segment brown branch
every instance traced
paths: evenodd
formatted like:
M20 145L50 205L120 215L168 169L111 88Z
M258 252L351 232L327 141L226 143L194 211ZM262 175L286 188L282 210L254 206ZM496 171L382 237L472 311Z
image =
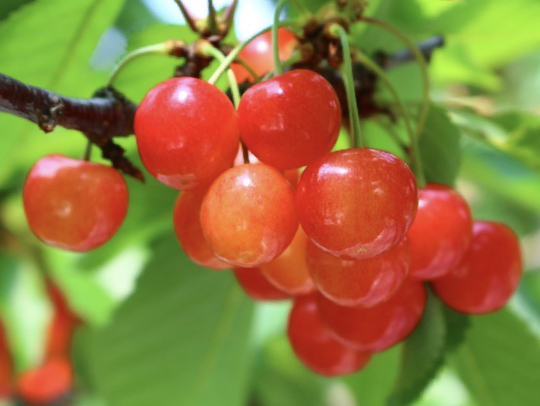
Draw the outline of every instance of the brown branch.
M20 117L35 123L45 132L51 132L57 126L80 131L93 143L101 148L103 157L110 160L114 167L131 176L143 181L144 179L142 172L132 165L124 155L122 149L112 141L113 137L130 135L134 133L133 127L134 117L137 106L111 87L98 90L91 99L80 99L61 96L48 90L27 85L0 73L0 111Z

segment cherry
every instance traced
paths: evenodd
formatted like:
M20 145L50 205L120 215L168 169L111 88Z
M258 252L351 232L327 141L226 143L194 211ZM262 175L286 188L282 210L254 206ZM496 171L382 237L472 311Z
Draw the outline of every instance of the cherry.
M305 294L313 291L315 287L309 273L306 260L306 246L308 242L308 238L303 229L299 227L292 241L282 254L267 264L261 265L260 270L269 281L281 290L291 295Z
M247 63L259 77L273 70L274 66L272 44L272 35L271 31L267 31L254 39L241 50L238 56ZM287 60L291 55L297 42L294 32L282 27L278 29L279 59L282 61ZM238 83L242 83L246 81L253 83L254 79L250 73L239 63L233 63L231 67Z
M40 405L51 403L55 400L68 394L72 386L73 380L73 373L71 364L67 358L55 358L46 362L38 368L26 371L18 378L17 385L17 393L20 398L26 402L33 404Z
M241 137L251 152L263 162L282 170L298 168L306 165L330 151L336 142L341 124L341 113L339 101L330 83L322 76L312 71L297 69L252 86L241 98L238 108L238 123Z
M196 78L183 77L170 79L155 86L143 99L136 112L134 124L136 138L141 158L148 171L159 181L170 187L182 190L192 189L208 183L232 165L239 143L236 113L234 107L225 94L215 86Z
M387 301L369 308L340 306L322 295L318 295L318 307L321 318L330 331L339 339L347 344L366 351L379 352L387 349L403 340L412 332L419 322L424 311L426 300L426 290L420 282L408 279L395 294Z
M401 159L387 152L369 148L358 148L333 152L308 165L302 174L297 186L296 201L299 220L302 227L315 244L333 255L350 259L366 259L379 255L395 246L401 239L409 228L416 214L418 201L416 180L410 169Z
M221 270L230 269L231 266L217 258L208 246L204 237L200 221L200 211L203 199L206 192L205 187L191 191L185 191L180 193L175 204L173 214L173 222L176 235L181 246L188 257L194 262L205 267L216 270Z
M410 259L409 243L405 237L392 249L376 257L360 260L354 260L339 258L327 253L310 241L307 246L307 262L313 279L319 291L329 299L343 306L354 306L371 307L386 300L395 293L402 284L408 274Z
M49 328L47 336L46 350L45 359L51 359L57 357L68 357L70 350L71 342L75 328L80 322L79 317L72 312L58 287L49 281L47 284L47 290L53 305L54 310L52 322Z
M268 165L259 163L233 167L222 174L212 183L203 201L201 209L201 224L204 235L210 248L218 258L235 266L246 267L256 267L269 262L282 253L292 240L298 227L298 223L294 201L294 191L281 173Z
M471 314L482 314L496 311L505 305L517 288L522 274L522 258L519 242L517 237L510 228L503 224L489 221L475 221L473 225L473 234L471 242L467 251L459 264L444 276L433 281L432 285L436 293L442 301L450 307L461 312Z
M317 373L329 376L345 375L358 371L368 364L372 353L358 350L344 344L333 338L321 321L317 309L317 300L315 294L296 297L291 310L288 323L288 338L293 350L301 361L309 368Z
M417 214L408 232L409 241L411 246L411 276L423 280L432 279L442 276L456 266L464 254L470 242L472 231L472 216L468 205L461 195L450 187L436 184L428 184L425 188L419 189L419 202Z
M58 155L50 155L42 158L34 165L27 177L24 185L23 196L24 209L29 226L36 236L49 245L63 249L82 252L97 248L112 238L122 223L126 215L128 206L128 189L122 176L113 167Z
M0 325L0 404L2 400L11 396L12 388L13 366L10 352L4 329L2 325Z
M236 278L245 293L254 300L261 301L273 301L287 299L291 296L280 290L268 281L258 268L237 268L239 267L233 269Z

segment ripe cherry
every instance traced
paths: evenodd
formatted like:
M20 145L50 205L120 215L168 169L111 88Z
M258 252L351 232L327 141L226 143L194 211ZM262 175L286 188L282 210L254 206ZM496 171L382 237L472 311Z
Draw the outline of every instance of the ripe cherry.
M322 295L318 295L318 307L321 318L330 331L339 339L347 344L366 351L379 352L387 349L405 339L414 329L420 321L425 307L426 299L425 289L421 282L408 279L391 298L384 302L369 308L340 306Z
M126 216L128 205L128 189L122 176L112 167L86 161L78 160L58 155L49 155L39 160L33 167L27 177L24 185L23 196L24 209L29 226L36 236L49 245L63 249L82 252L97 248L109 240L119 228Z
M315 294L296 297L288 320L288 335L289 341L298 358L310 369L320 374L331 376L346 375L360 370L368 363L372 353L355 349L340 342L332 337L320 319L317 309L317 300Z
M73 381L73 373L70 361L65 358L55 358L48 361L39 367L25 372L18 378L16 389L18 397L31 404L42 405L48 404L68 394L71 389Z
M496 311L505 305L517 288L522 274L522 260L519 242L517 237L510 228L503 224L489 221L475 221L473 225L473 235L468 249L459 264L444 276L433 281L432 285L436 293L442 301L450 307L461 312L471 314L482 314Z
M320 249L314 243L309 242L307 248L307 262L313 279L319 291L329 299L343 306L355 306L370 307L378 304L386 300L396 292L402 284L408 274L410 259L410 249L406 236L397 245L385 253L369 259L357 260L338 258Z
M272 44L272 34L270 30L257 37L244 47L238 56L250 66L259 77L273 70L274 66ZM278 29L278 36L279 58L282 61L287 60L291 55L297 42L294 32L282 27ZM239 63L234 63L231 67L239 84L245 81L253 82L255 80L248 71Z
M2 400L11 396L13 381L12 383L13 375L13 365L9 348L4 328L0 324L0 403L2 403Z
M224 93L216 87L202 80L194 78L183 77L170 79L157 85L143 99L136 112L134 124L136 138L141 158L148 171L158 180L168 186L181 190L188 190L208 183L231 166L237 151L239 140L236 113L233 105Z
M230 265L218 259L210 249L206 241L201 227L200 218L200 211L203 199L206 192L206 188L199 188L194 190L181 192L176 201L173 212L173 222L176 235L181 246L188 257L194 262L205 267L216 270L220 270L231 269Z
M425 188L419 189L419 202L417 214L408 232L409 241L411 246L411 263L410 276L423 280L438 278L449 271L457 265L468 247L472 234L472 218L468 204L459 193L447 186L435 184L428 184Z
M307 236L300 226L298 229L292 241L282 254L267 264L261 265L260 270L270 282L283 291L293 295L305 294L314 291L315 287L309 272L306 260L306 251L308 240Z
M45 348L45 359L50 359L58 357L68 357L74 331L80 321L79 317L72 312L58 287L49 281L47 284L47 290L53 306L54 311L52 321L47 334L47 342Z
M233 269L236 278L243 291L251 298L258 301L273 301L287 299L291 296L280 290L270 283L266 277L261 272L259 268L237 268L239 267Z
M399 242L411 225L417 210L418 201L416 180L410 169L401 159L387 152L368 148L357 148L330 153L306 167L297 186L296 201L299 220L302 227L314 243L324 250L339 257L353 259L364 259L371 258L389 250Z
M282 253L292 240L298 227L293 190L282 174L274 168L260 163L236 166L226 171L212 183L203 201L201 209L201 225L208 245L218 258L235 266L246 267L256 267L269 262Z
M282 170L298 168L306 165L330 151L336 142L341 124L341 111L339 101L333 88L325 78L314 72L300 69L294 70L252 86L243 96L238 107L238 122L241 137L249 149L260 161Z

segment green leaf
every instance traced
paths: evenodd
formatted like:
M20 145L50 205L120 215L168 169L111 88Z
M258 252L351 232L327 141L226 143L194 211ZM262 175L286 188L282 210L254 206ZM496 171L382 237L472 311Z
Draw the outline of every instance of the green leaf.
M386 406L389 393L391 392L399 371L400 361L401 345L380 353L374 354L368 365L360 372L344 379L345 382L353 393L359 404L373 406Z
M424 314L420 323L403 345L402 362L397 381L388 402L390 406L407 405L418 397L432 380L442 365L444 360L446 340L446 328L442 303L430 292Z
M331 381L312 372L303 365L294 354L286 337L282 335L274 337L268 341L262 350L256 354L256 365L253 380L253 396L259 403L265 406L296 406L300 405L319 406L325 406L325 393Z
M540 397L540 342L539 338L533 335L526 324L507 308L495 313L471 318L471 328L468 333L467 340L454 354L451 359L462 380L478 403L483 406L536 406Z
M139 279L136 292L122 304L109 326L94 333L91 342L88 361L97 388L110 405L120 406L173 405L171 404L205 406L220 405L240 406L244 402L250 353L248 348L252 309L250 301L242 295L231 273L209 271L193 264L183 255L173 234L168 234L167 238L158 243L153 251L154 256Z
M452 186L454 183L459 171L461 162L460 133L457 127L450 119L447 111L442 108L435 105L431 105L425 126L419 142L420 152L424 168L425 177L428 182L440 183Z
M419 397L432 381L443 365L447 354L455 349L463 342L468 325L468 317L453 311L446 306L429 290L427 305L420 323L403 345L400 370L388 403L390 406L407 405Z

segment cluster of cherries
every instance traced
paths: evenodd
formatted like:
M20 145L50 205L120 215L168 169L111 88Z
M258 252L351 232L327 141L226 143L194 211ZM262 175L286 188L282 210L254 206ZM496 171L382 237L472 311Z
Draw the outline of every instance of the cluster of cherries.
M449 186L430 184L418 189L414 175L405 162L388 152L364 147L332 152L341 127L341 108L333 87L315 71L298 69L255 84L243 94L237 109L220 89L198 78L174 78L158 84L144 97L135 115L135 133L141 159L148 171L161 183L181 191L174 208L174 227L182 249L196 263L215 270L232 269L244 290L255 299L268 300L295 298L288 323L288 336L296 355L310 368L324 375L349 374L362 368L373 355L397 344L412 332L421 319L426 302L426 280L443 302L455 310L476 315L502 308L517 287L522 270L519 242L511 229L499 223L473 220L465 199ZM25 185L24 202L30 228L43 240L57 246L78 251L93 249L108 240L120 225L127 211L127 189L121 176L109 167L52 155L41 160L30 173ZM262 36L249 45L240 56L250 64L269 52L269 36ZM271 69L271 64L256 68L262 74ZM240 66L235 67L238 79L242 75Z
M54 284L48 281L47 290L53 309L53 316L46 335L45 351L42 362L38 367L19 373L14 372L11 352L3 329L0 325L0 401L15 398L21 404L31 406L60 405L67 404L71 396L71 391L73 387L73 370L70 355L71 340L75 329L80 324L80 319L71 311L59 290Z

